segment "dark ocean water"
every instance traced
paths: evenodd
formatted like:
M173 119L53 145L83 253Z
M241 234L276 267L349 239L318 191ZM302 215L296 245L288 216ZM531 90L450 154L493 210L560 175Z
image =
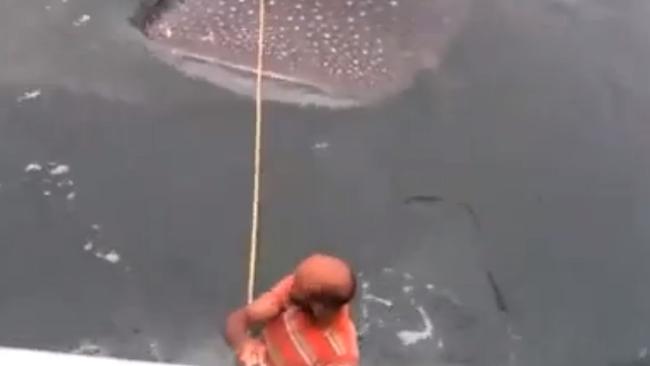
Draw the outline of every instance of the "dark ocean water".
M649 242L650 196L650 6L643 1L565 0L491 0L478 3L439 75L425 75L410 90L375 107L341 111L301 109L286 105L266 104L259 289L270 285L304 255L315 250L332 251L353 260L365 285L358 311L360 328L364 329L363 351L366 364L576 366L644 364L650 342ZM134 0L4 0L0 8L0 344L159 360L213 363L228 356L218 338L226 312L244 299L251 192L253 102L184 76L148 55L127 21L138 2Z

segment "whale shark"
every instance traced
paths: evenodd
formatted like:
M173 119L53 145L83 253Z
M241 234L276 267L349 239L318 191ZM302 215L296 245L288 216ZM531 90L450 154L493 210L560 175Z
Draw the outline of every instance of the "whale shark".
M469 0L264 0L265 14L263 53L263 99L294 104L326 106L340 108L370 104L399 93L410 86L420 71L437 69L465 20L469 9ZM257 69L259 0L159 0L140 7L133 21L143 35L148 48L155 56L189 76L204 80L242 95L254 96Z

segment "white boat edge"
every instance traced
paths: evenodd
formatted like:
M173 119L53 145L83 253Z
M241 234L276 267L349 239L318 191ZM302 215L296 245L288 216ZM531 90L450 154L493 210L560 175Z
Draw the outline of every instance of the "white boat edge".
M47 351L27 349L0 347L0 365L5 366L22 366L26 365L51 366L187 366L189 365L169 364L157 363L113 358L94 356L88 356Z

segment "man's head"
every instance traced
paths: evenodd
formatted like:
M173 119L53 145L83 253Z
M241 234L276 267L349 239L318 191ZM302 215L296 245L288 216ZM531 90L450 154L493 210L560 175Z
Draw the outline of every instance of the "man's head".
M330 320L341 308L352 300L356 291L356 277L350 266L341 259L331 256L320 254L315 254L302 261L297 267L294 273L294 282L290 296L293 303L312 315L316 320L326 322Z

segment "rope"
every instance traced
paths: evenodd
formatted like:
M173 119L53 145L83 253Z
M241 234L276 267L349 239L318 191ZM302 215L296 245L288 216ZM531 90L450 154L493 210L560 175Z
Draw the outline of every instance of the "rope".
M252 303L254 296L255 279L257 263L257 254L259 231L259 204L260 190L261 156L262 116L262 100L261 95L263 64L264 29L265 13L265 7L264 0L259 0L257 63L256 76L256 88L255 101L256 105L255 124L254 158L253 192L249 258L248 271L247 296L247 302Z

